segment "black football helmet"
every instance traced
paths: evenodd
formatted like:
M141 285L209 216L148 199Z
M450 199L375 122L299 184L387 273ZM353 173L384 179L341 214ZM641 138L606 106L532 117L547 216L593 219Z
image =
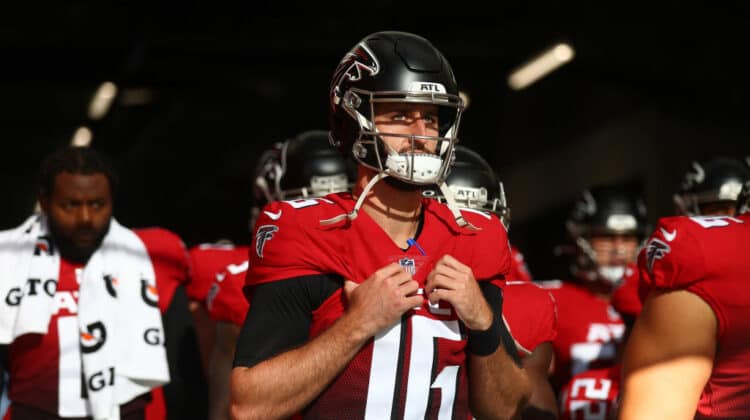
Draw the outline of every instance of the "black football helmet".
M507 203L503 185L497 178L495 172L487 161L475 151L460 145L456 145L454 150L455 161L446 181L450 190L454 193L455 202L461 207L495 213L508 229L510 222L510 210ZM422 192L425 197L435 198L442 203L446 200L439 190L427 189Z
M625 266L604 266L599 263L590 241L593 236L620 235L632 235L638 238L639 242L643 241L648 233L647 214L646 207L643 200L639 195L618 186L600 186L585 190L580 193L566 222L566 229L573 242L571 270L573 275L584 280L593 281L600 280L613 285L619 284L624 274Z
M410 33L389 31L374 33L365 37L344 56L333 75L330 88L330 141L347 156L352 156L358 163L383 174L412 185L443 184L450 166L453 147L456 141L463 105L452 69L445 57L426 39ZM378 132L374 120L376 106L385 103L429 104L438 106L438 136L421 136ZM387 146L381 136L411 138L412 150L408 153L398 153ZM436 154L419 152L414 148L415 140L436 142Z
M322 130L309 130L301 133L285 142L277 143L262 155L257 166L254 184L254 191L257 207L261 207L270 201L289 200L311 197L319 197L332 193L350 190L353 177L350 168L337 150L329 144L327 132Z
M729 204L735 203L745 181L750 180L750 162L724 157L718 157L704 162L692 162L691 169L686 173L678 191L673 198L678 213L692 216L705 215L702 206L722 202Z
M738 196L737 203L737 207L736 214L742 214L750 211L750 179L744 183L744 184L742 189Z

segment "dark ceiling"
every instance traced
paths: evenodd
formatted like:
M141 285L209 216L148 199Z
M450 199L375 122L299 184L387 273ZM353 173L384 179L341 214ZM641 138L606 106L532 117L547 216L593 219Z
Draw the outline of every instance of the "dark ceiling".
M44 154L69 142L78 125L88 125L93 131L93 146L113 156L124 179L115 216L130 226L161 225L180 233L188 244L225 237L245 242L251 168L256 156L269 144L310 128L326 128L328 78L341 56L365 34L384 29L406 30L426 36L450 59L460 84L472 100L462 127L462 141L485 154L505 181L515 216L512 237L533 256L548 253L568 201L577 190L595 183L632 179L642 181L653 217L671 212L670 195L690 160L721 154L750 154L746 117L750 102L747 51L750 6L743 0L700 5L671 2L645 7L618 2L604 6L572 6L561 2L487 5L480 1L443 2L288 2L256 1L234 4L211 1L129 2L63 2L48 4L29 2L2 2L0 10L0 136L7 148L0 162L2 196L0 228L17 225L34 204L34 175ZM563 39L577 49L574 61L524 91L510 91L505 83L509 71L536 53ZM89 121L85 112L95 88L106 79L116 82L120 89L115 104L103 120Z

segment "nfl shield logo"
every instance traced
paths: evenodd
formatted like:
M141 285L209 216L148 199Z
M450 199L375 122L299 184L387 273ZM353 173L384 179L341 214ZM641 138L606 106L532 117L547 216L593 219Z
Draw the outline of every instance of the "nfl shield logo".
M412 275L415 275L416 271L415 263L414 259L405 257L406 258L403 258L399 259L399 265L408 273Z

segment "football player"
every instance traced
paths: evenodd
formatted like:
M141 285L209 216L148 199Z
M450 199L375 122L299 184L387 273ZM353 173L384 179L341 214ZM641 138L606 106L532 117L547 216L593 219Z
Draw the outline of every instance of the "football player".
M507 201L503 183L499 181L490 165L476 152L466 147L457 145L455 149L455 161L446 182L453 193L457 204L464 208L493 213L500 219L507 230L510 226L511 214ZM511 245L511 269L506 279L512 281L531 281L532 277L523 255L517 247ZM445 203L445 197L433 188L424 190L423 195Z
M187 303L180 286L189 275L185 248L180 238L165 229L125 229L112 216L117 183L116 174L107 160L91 148L62 148L47 156L41 166L39 200L42 213L33 214L20 229L0 232L3 274L0 278L0 288L3 292L2 320L4 324L2 345L8 344L7 363L9 377L10 417L15 419L102 418L143 418L152 388L167 382L163 395L170 412L179 417L185 406L199 407L201 398L186 402L179 382L190 373L179 373L180 346L191 345L185 341ZM119 366L96 372L89 370L90 354L112 360ZM112 343L118 343L118 337L129 344L128 354L152 358L144 363L138 356L130 363L112 349ZM132 373L145 363L153 372L163 370L163 380L149 380L144 372ZM8 325L21 331L29 321L39 324L23 334L6 334ZM136 326L142 316L147 316L149 329L123 328L126 322ZM23 274L22 285L28 283L28 293L15 286L14 275ZM109 332L103 320L83 325L82 320L93 315L109 322ZM95 404L93 396L112 395L110 400ZM27 262L36 273L29 278L24 266ZM128 249L118 262L116 249ZM144 342L152 351L137 350ZM34 305L33 298L49 299ZM27 252L33 259L24 259L22 254ZM13 314L15 307L25 315ZM96 294L99 285L104 293Z
M209 290L217 275L229 264L237 264L247 259L249 245L237 245L227 240L220 240L212 243L202 243L192 246L188 251L191 270L190 280L186 286L186 291L189 301L189 306L192 316L200 351L203 373L207 376L210 355L214 344L215 326L209 316L205 303Z
M352 178L350 167L338 151L330 145L327 131L308 130L284 142L276 144L269 150L262 154L254 172L252 225L263 206L271 201L309 199L350 190ZM248 256L246 252L242 261L227 264L215 277L205 303L211 319L215 324L215 344L212 351L209 370L210 384L210 419L227 419L229 415L229 381L237 338L249 306L242 292L248 267Z
M686 173L678 191L673 198L677 214L693 216L704 215L723 215L734 216L737 198L744 182L750 179L750 162L732 158L722 157L717 157L704 162L692 162L691 170Z
M402 32L380 32L366 36L341 61L332 78L330 93L331 141L359 163L354 193L332 194L320 199L305 199L271 203L258 217L247 280L252 301L238 340L232 377L232 415L243 418L277 418L300 412L312 418L369 418L513 417L524 405L529 393L528 377L512 357L517 351L502 320L502 294L498 282L509 272L510 256L505 230L498 218L460 211L444 181L450 165L463 104L450 66L442 54L425 38ZM422 187L437 184L450 205L421 197Z
M622 318L625 325L625 331L622 338L616 345L615 363L611 366L592 369L576 374L561 390L560 395L561 406L560 418L564 420L587 419L591 418L604 419L617 419L620 384L622 368L622 352L629 333L641 309L641 304L638 293L638 271L628 267L622 284L615 289L611 298L612 307L617 311Z
M504 305L503 317L513 337L532 384L532 392L528 406L524 411L522 418L555 418L557 414L557 405L555 395L549 382L548 375L553 352L552 343L557 333L557 312L555 303L549 292L532 283L521 254L521 259L512 258L514 267L503 284ZM494 213L508 229L510 224L510 212L502 183L498 181L494 171L487 161L474 151L458 144L455 148L455 161L446 182L454 194L456 203L463 208L475 210L486 216ZM423 195L434 198L441 202L445 201L443 196L434 190L425 190Z
M750 418L750 334L750 296L747 292L747 280L750 276L750 262L747 245L750 241L750 215L747 211L748 182L738 203L739 216L703 216L662 218L646 246L639 255L638 264L641 276L641 298L646 300L626 347L624 362L624 384L621 419L660 418L688 419L697 418Z
M554 296L558 310L558 335L554 342L554 362L553 385L558 389L570 380L572 376L589 369L608 366L613 363L616 355L616 345L622 338L625 327L619 314L610 306L610 299L613 292L633 266L638 248L646 233L646 209L641 197L620 186L600 186L583 191L578 197L567 221L566 226L572 243L567 252L571 260L571 281L542 282Z

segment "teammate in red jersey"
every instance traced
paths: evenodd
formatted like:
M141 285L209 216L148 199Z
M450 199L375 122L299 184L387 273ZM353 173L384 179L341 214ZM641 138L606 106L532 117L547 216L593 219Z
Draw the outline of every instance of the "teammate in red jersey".
M9 345L7 366L10 378L11 419L50 419L92 416L94 410L92 396L110 386L130 397L115 396L115 405L119 402L121 418L142 418L149 398L148 388L131 392L117 387L117 383L125 383L128 373L120 370L122 360L115 356L113 368L108 368L109 379L104 371L91 375L86 366L88 355L95 354L129 330L122 327L123 317L118 328L112 328L110 322L117 322L121 307L117 302L128 294L138 296L128 307L127 322L139 323L140 312L158 308L166 315L173 305L175 288L188 277L184 246L174 253L174 235L163 232L132 231L121 227L112 217L113 199L116 183L115 174L105 160L91 149L65 148L48 156L42 165L40 199L42 214L28 220L33 222L19 232L25 235L37 228L49 232L39 238L30 252L40 259L31 265L49 267L43 282L30 277L28 293L23 293L17 288L5 288L11 279L4 271L0 289L7 292L4 297L3 320L8 321L7 310L16 307L23 311L24 300L49 294L52 305L50 313L39 319L47 332L19 334ZM154 327L136 333L131 341L133 354L142 354L138 346L163 344L167 329L160 328L162 320L158 311L146 321ZM125 243L135 245L128 252L139 257L121 261L137 262L139 268L154 272L129 273L127 264L117 263L120 258L114 250L98 252L103 248L118 246ZM78 297L97 292L96 287L103 287L115 302L97 305L90 301L85 309ZM88 325L87 331L79 323L86 310L94 311L106 321ZM0 234L3 240L24 239L7 231ZM167 354L159 350L147 354L160 355L166 372ZM101 283L88 280L108 270L113 275L104 275ZM110 238L114 229L121 236L116 243ZM17 329L22 321L19 315L14 324ZM2 252L10 252L5 241ZM147 278L154 275L155 287ZM24 247L23 242L17 241L15 246ZM169 323L165 316L164 325Z
M623 281L612 294L611 303L614 308L621 316L626 326L626 330L622 339L617 345L615 364L608 367L588 370L574 376L561 390L560 395L561 419L579 419L583 420L596 419L617 419L620 384L622 367L622 352L629 333L641 308L641 304L638 293L638 272L635 264L628 264Z
M747 257L747 244L750 240L750 215L746 211L736 217L726 216L673 217L661 219L646 247L639 256L642 296L645 300L643 309L626 348L624 366L624 385L621 419L658 418L750 418L750 384L748 380L750 361L750 298L745 284L750 276L750 261ZM747 193L743 192L738 207L745 211Z
M448 62L428 41L415 35L397 32L381 32L367 36L346 55L335 72L331 86L332 140L360 163L354 194L333 194L323 198L271 203L261 214L256 225L248 279L252 301L239 338L232 378L232 412L238 418L284 417L300 411L312 418L365 418L512 417L528 397L528 378L509 354L517 352L501 318L502 294L496 283L509 271L509 251L504 227L496 217L460 211L451 200L452 194L444 183L456 137L462 103ZM449 202L448 206L421 197L420 188L432 184L440 185Z
M455 161L446 182L453 193L457 204L463 208L477 210L485 213L490 212L496 214L506 228L509 229L511 218L511 214L502 182L498 180L494 171L487 161L474 151L466 147L457 145L455 151ZM532 277L523 255L517 247L511 245L511 268L505 280L516 281L531 281ZM424 196L436 199L441 202L445 203L445 198L440 191L429 189L423 192Z
M528 407L524 410L523 418L552 418L557 416L557 406L554 393L548 379L548 373L552 357L552 343L557 333L557 313L554 301L549 292L532 283L522 255L515 248L511 246L511 269L503 286L504 302L503 317L515 341L532 384L532 392ZM459 145L455 147L455 162L446 182L455 196L456 203L463 208L475 210L484 215L495 214L503 223L507 230L510 225L510 211L502 184L487 161L471 149ZM435 198L443 203L445 199L438 191L426 190L423 195Z
M191 278L186 287L186 291L199 345L204 375L209 375L209 359L214 346L215 332L215 326L208 313L205 304L209 291L217 276L229 264L236 264L246 260L250 247L245 245L236 245L226 242L218 243L204 243L192 246L188 251L191 264Z
M646 233L646 212L643 200L624 186L612 185L592 188L584 191L579 195L566 225L572 242L570 249L572 281L562 282L544 282L555 298L558 310L558 335L553 344L555 352L553 384L558 391L574 375L589 369L610 366L615 361L617 343L622 339L625 328L621 316L610 306L610 297L617 286L621 283L628 264L634 262L638 245Z
M152 401L146 406L145 420L160 420L168 418L202 417L207 411L208 406L206 377L201 369L184 369L180 366L189 365L194 366L200 364L201 356L196 336L197 326L194 325L190 310L186 287L192 279L188 254L182 239L173 232L157 227L132 229L146 245L157 269L157 287L159 294L159 305L164 323L166 348L170 371L170 383L163 387L152 390Z
M329 143L327 130L308 130L276 145L259 158L254 175L253 216L257 216L265 204L272 201L310 199L337 192L349 191L353 179L349 167L338 151ZM248 266L248 255L246 251L242 261L229 264L215 277L206 301L210 317L216 324L215 345L212 352L210 372L211 380L211 419L226 419L229 414L229 381L237 338L248 309L248 304L242 291Z

